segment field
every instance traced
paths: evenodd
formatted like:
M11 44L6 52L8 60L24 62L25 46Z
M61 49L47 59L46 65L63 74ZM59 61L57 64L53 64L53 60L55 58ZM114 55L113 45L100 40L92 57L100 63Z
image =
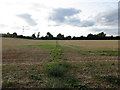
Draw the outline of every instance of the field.
M3 38L2 41L3 48L2 63L3 87L6 88L11 87L38 88L72 88L75 86L85 85L88 88L118 88L120 82L120 78L118 76L118 42L117 40L56 40L35 40L19 39L7 38ZM61 61L65 63L62 65L68 65L68 67L64 69L64 68L59 69L59 61ZM52 75L51 74L48 67L53 68L58 71L52 73L53 76L49 76L48 74ZM66 75L60 76L55 76L59 74L55 74L58 73L62 75L63 73Z

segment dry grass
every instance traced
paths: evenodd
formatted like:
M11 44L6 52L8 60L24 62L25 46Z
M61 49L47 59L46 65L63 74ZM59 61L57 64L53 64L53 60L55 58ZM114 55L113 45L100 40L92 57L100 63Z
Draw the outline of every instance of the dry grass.
M112 75L116 75L116 74L118 70L118 66L116 61L118 60L118 56L115 56L113 51L118 51L118 41L116 40L59 40L59 43L62 47L63 53L65 58L72 64L74 68L70 73L72 76L72 74L80 80L78 81L80 81L88 85L88 87L96 88L101 87L106 87L104 88L113 87L118 87L115 85L113 85L107 82L94 78L94 75L105 75L109 74ZM44 88L45 86L43 81L41 80L32 80L29 78L31 74L32 75L39 75L42 77L40 78L45 78L45 76L43 72L43 67L45 64L50 58L50 52L54 47L56 43L55 42L57 41L53 40L36 40L18 39L8 38L4 38L2 39L3 51L3 84L5 83L13 85L12 87L37 87ZM102 50L109 50L111 55L99 55L100 52L95 52ZM10 82L7 81L9 80ZM92 76L91 74L92 72Z
M117 50L118 48L118 40L63 40L65 41L60 41L60 44L63 46L67 46L76 47L77 49L86 50L100 50L98 49L102 50L100 49L105 50L110 50L108 49Z
M31 40L22 39L4 38L2 43L3 47L3 51L2 49L3 55L3 63L21 63L19 62L23 63L36 62L46 61L45 60L49 59L49 52L48 52L45 50L41 48L30 48L25 46L28 45L38 45L46 41Z
M118 40L66 40L62 41L63 40L59 41L60 43L63 47L64 52L64 56L70 61L94 61L98 60L96 61L106 60L104 61L109 60L118 60L118 54L117 56L118 50ZM108 52L111 52L109 55ZM107 56L106 54L107 52ZM116 52L116 56L115 54Z

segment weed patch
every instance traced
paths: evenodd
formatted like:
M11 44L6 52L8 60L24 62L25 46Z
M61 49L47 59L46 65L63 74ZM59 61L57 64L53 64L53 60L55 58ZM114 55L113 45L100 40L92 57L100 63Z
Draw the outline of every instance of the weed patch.
M66 77L50 77L46 79L46 83L45 84L47 88L81 88L86 85L80 83L76 78L69 76ZM86 90L86 89L85 88L85 90Z
M64 62L51 62L53 63L48 63L45 67L45 72L48 74L46 75L58 77L62 76L69 70L70 66L68 63Z
M112 84L119 85L120 85L120 78L117 76L110 75L106 76L101 76L100 78Z
M42 80L40 75L35 75L33 74L29 76L30 79L35 80Z
M3 88L6 87L16 87L17 82L16 84L17 81L16 80L12 78L8 78L8 79L4 81L2 86Z
M85 55L89 55L93 54L94 55L107 56L118 56L118 51L112 51L108 50L104 51L105 50L101 51L103 50L95 51L87 51L83 50L85 51L81 50L76 52L80 53L78 54Z
M27 47L34 48L41 48L50 50L55 47L54 45L50 44L42 44L40 45L27 45Z
M50 77L45 80L46 81L45 84L46 88L66 88L66 85L63 79L61 78L57 78L59 77L55 78L57 77Z
M63 58L63 54L61 46L58 44L58 41L56 41L56 46L53 50L52 48L50 55L51 53L51 57L53 61L57 61L58 59L62 59Z
M118 56L118 51L113 51L107 50L109 51L97 51L98 54L102 56Z
M63 56L62 51L60 48L56 48L51 51L51 56L53 60L63 59L61 58L63 57L62 54Z

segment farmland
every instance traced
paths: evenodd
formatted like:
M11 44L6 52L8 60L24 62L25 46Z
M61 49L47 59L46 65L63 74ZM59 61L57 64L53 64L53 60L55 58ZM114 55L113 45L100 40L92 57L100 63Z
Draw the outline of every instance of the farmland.
M39 88L68 88L73 88L74 84L78 83L82 85L83 84L87 86L85 87L92 88L117 88L119 83L120 79L118 76L118 64L119 66L118 59L118 41L116 40L33 40L21 39L7 38L3 38L2 41L2 45L3 49L2 53L2 63L3 67L2 68L3 82L3 86L4 88L8 87L12 87ZM58 61L64 61L66 62L62 65L66 65L69 64L69 70L65 69L66 70L62 70L66 72L64 76L58 77L52 77L48 75L51 72L48 72L46 66L57 65L54 67L59 67ZM60 70L60 71L64 68L61 68ZM57 60L55 63L54 60ZM46 67L46 71L44 70ZM52 60L52 65L51 63ZM62 77L63 79L60 78Z

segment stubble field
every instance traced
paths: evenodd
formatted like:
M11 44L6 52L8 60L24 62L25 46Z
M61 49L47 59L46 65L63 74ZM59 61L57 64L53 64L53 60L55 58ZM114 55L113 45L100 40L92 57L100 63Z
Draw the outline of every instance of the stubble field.
M35 40L19 39L7 38L3 38L2 41L2 46L3 48L2 53L3 53L2 58L2 62L3 88L13 87L36 88L74 88L74 87L77 81L77 85L83 85L83 84L88 88L118 88L119 83L120 79L118 76L118 64L119 66L118 59L118 41L116 40L56 40ZM44 69L46 64L50 62L53 58L55 59L62 60L70 64L70 70L61 78L64 78L64 82L60 77L50 77L46 74ZM58 50L58 51L56 50L57 44L60 46L60 51ZM59 51L61 55L57 55L57 57L56 57L56 53L58 53L59 54ZM51 51L55 49L56 51L53 52ZM71 79L71 78L75 78L76 79ZM69 79L65 79L68 78L69 76ZM64 85L61 84L63 83Z

